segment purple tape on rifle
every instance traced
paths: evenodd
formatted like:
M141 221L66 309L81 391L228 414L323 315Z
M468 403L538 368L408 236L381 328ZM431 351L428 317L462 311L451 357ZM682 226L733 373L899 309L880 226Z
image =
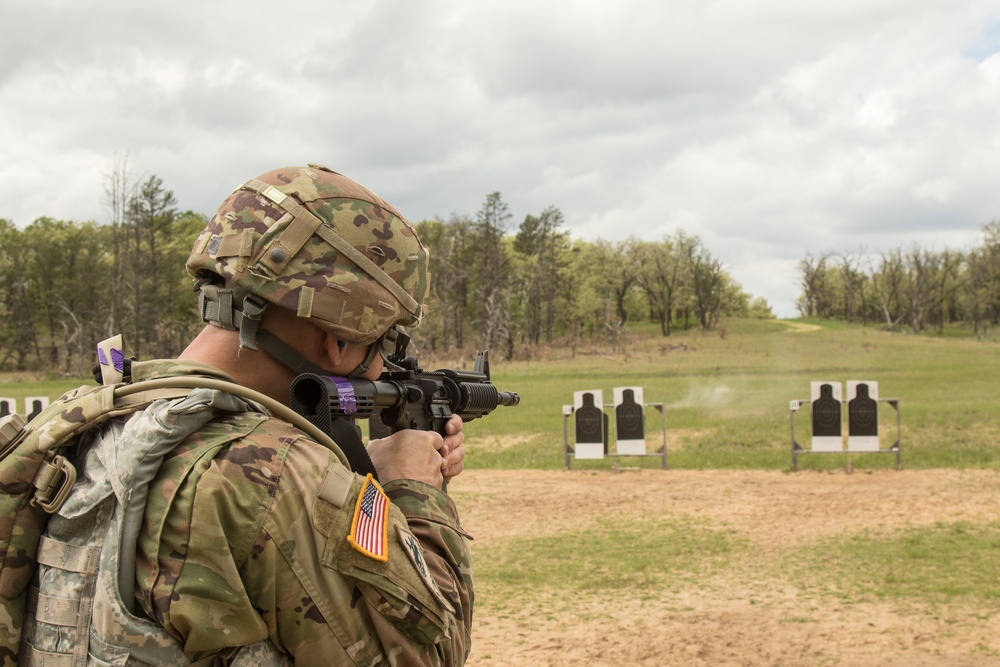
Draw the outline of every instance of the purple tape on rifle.
M330 376L329 379L336 385L338 394L338 401L341 413L348 415L356 414L357 408L357 400L354 388L351 382L343 378Z

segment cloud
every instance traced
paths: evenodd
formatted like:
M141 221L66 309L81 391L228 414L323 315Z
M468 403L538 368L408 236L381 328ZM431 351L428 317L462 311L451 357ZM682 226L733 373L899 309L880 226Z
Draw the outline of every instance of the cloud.
M179 3L154 5L115 0L83 4L63 0L11 1L0 29L0 136L6 156L0 167L0 215L26 225L39 216L104 220L103 177L124 153L136 175L158 174L183 207L209 214L232 187L251 176L284 164L322 162L367 184L415 220L477 211L488 193L501 191L516 222L551 205L561 208L570 232L584 239L661 238L679 228L700 237L747 291L767 298L781 316L794 315L796 261L805 255L925 243L964 247L996 216L1000 125L1000 18L987 0L849 0L837 3L625 0L587 2L403 0Z

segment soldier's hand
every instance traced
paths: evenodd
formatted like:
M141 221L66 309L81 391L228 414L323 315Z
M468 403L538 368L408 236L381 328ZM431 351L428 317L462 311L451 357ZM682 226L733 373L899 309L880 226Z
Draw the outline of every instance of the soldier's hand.
M443 482L456 476L464 470L464 445L463 420L456 414L446 424L444 436L433 431L403 430L381 439L371 440L367 449L378 474L380 482L385 483L397 479L410 479L423 482L441 489Z
M443 436L433 431L403 430L384 438L371 441L368 446L368 452L378 474L379 481L385 483L398 479L407 479L419 481L440 488L444 479L442 470L444 463L444 459L439 452L444 442Z
M445 427L446 434L439 452L443 458L442 472L446 481L458 475L465 469L463 461L465 457L463 425L462 417L454 414Z

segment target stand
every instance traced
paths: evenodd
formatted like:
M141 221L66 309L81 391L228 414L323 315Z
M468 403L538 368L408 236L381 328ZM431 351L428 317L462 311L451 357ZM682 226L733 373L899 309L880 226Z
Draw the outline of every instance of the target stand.
M896 398L878 398L878 382L862 381L848 381L848 426L847 449L843 448L842 423L842 388L840 382L816 381L811 383L811 400L790 400L790 419L792 470L797 470L798 455L818 453L875 453L894 454L896 458L896 469L901 471L901 427L900 400ZM878 405L884 402L894 408L896 417L896 438L894 443L886 449L880 446ZM807 449L797 442L795 434L795 416L797 411L805 405L811 405L812 433L811 447Z
M661 467L667 469L666 419L664 403L644 402L642 387L619 387L614 389L615 402L611 404L604 403L602 390L590 390L575 392L573 405L563 405L564 427L564 448L565 468L570 470L572 459L593 459L614 458L617 470L620 457L661 457ZM653 408L661 414L662 434L662 446L654 452L647 453L645 433L645 408ZM606 411L609 407L615 416L616 443L614 452L609 451L609 419ZM575 444L570 444L569 425L571 416L574 422Z

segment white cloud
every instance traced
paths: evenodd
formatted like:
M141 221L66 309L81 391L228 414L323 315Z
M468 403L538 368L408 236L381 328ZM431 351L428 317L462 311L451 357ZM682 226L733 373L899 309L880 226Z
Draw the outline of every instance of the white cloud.
M767 298L781 316L794 315L795 263L807 253L844 252L861 247L884 250L913 243L968 245L985 222L1000 216L994 191L1000 175L1000 15L989 0L849 0L835 4L774 0L704 2L609 0L587 2L404 0L176 3L153 5L116 0L79 4L66 0L11 0L0 28L0 137L6 158L0 165L0 215L26 225L38 216L103 220L103 174L125 152L136 175L157 174L184 207L209 213L237 182L280 165L319 160L377 190L413 219L477 211L488 192L501 191L516 222L552 204L562 209L569 229L582 238L661 238L679 228L700 236L747 290Z

